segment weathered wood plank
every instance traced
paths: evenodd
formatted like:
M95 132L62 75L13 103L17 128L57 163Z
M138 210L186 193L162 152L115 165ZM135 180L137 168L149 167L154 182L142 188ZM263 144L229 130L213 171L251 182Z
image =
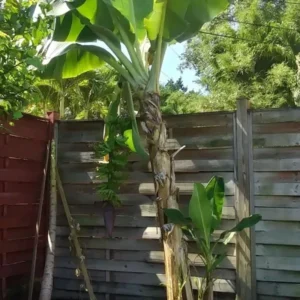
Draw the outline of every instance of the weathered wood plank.
M58 157L59 162L64 163L85 163L96 162L99 160L94 157L94 143L67 143L65 144L60 144L60 151ZM208 149L186 149L182 151L177 155L176 154L175 160L200 160L207 159L220 160L233 159L233 153L232 148L220 148L222 149L214 148ZM131 154L128 159L129 162L140 161L143 159L136 154Z
M161 287L151 287L140 285L133 284L117 283L112 283L102 282L101 284L93 286L95 293L106 293L110 294L129 295L137 296L154 297L154 298L159 297L165 297L165 289ZM65 290L76 291L80 290L80 286L81 282L80 280L68 280L60 279L60 280L55 281L54 289L61 289Z
M264 256L269 257L267 256L286 257L299 257L299 247L297 246L277 245L271 245L265 244L267 245L259 244L257 242L256 249L256 255L259 256Z
M257 269L257 281L279 282L296 283L300 283L300 272L295 271L275 270L258 269L260 268Z
M221 126L232 126L232 112L225 113L221 112L213 112L211 113L203 113L183 115L175 115L163 116L166 123L169 128L177 128L198 127Z
M255 227L255 230L258 231L268 232L277 231L279 235L280 234L286 234L286 232L300 232L300 227L298 222L289 222L288 220L286 221L262 221L258 223Z
M236 208L237 220L238 222L254 213L253 162L253 155L252 151L253 147L252 140L252 116L248 111L250 103L247 99L242 99L237 101L237 105L235 138L236 144L236 163L237 187L236 197L237 195ZM237 234L237 240L236 244L237 248L237 300L255 300L256 298L255 246L255 233L254 228L248 228Z
M289 158L299 158L299 155L300 147L294 146L296 147L287 147L267 148L254 148L253 150L254 154L254 158L255 160L264 159L284 159L288 157Z
M111 254L114 260L123 261L130 261L152 263L164 263L164 253L161 251L134 251L112 250ZM218 267L222 269L236 269L236 260L235 256L226 256L222 262ZM84 251L85 257L89 259L105 259L105 250L90 250L88 249ZM188 257L189 257L190 265L195 266L204 266L202 260L199 255L194 253L190 253ZM68 248L58 248L56 252L57 257L63 257L71 259L71 254Z
M116 250L139 251L137 250L144 251L162 251L162 246L157 240L143 239L136 240L130 239L108 239L86 238L80 238L80 242L83 249L106 249ZM69 248L69 241L64 237L57 236L57 247ZM227 255L231 256L235 256L235 245L233 243L226 245L225 251ZM197 246L193 243L188 242L189 253L198 253ZM221 248L216 247L216 253L221 252Z
M165 275L161 274L151 274L139 273L117 272L111 272L111 279L113 283L137 284L141 284L147 286L158 286L165 285ZM216 279L214 289L215 292L224 292L233 293L235 288L234 281L227 279ZM55 277L56 277L55 281L62 279L66 279L75 280L77 279L75 273L71 269L59 268L55 268ZM93 281L103 281L104 273L100 271L90 270L89 272ZM193 288L196 289L195 283L196 277L192 277ZM96 282L95 285L99 285Z
M87 223L89 227L85 227L82 225L80 226L80 230L78 234L79 237L88 237L93 238L102 239L106 237L105 232L102 227L97 227L93 224L95 223ZM68 227L62 226L57 226L57 236L68 236L69 232ZM141 231L137 231L133 234L130 237L128 233L128 235L131 240L143 239L144 238L144 234L141 229ZM155 239L159 239L160 237L160 231L156 232L151 232L151 236L149 238L154 240ZM224 230L216 230L213 235L213 241L217 240L217 239L223 231ZM137 223L137 226L135 223L132 225L127 224L127 228L128 227L135 225L138 227L140 223ZM103 222L102 220L98 222L100 223L98 224L103 224L98 226L104 226ZM235 243L235 238L234 238L229 242L231 243ZM140 232L141 236L137 236ZM117 237L114 235L115 239L119 237ZM75 218L76 222L78 218ZM89 221L85 221L86 223ZM154 224L154 219L153 222Z
M269 257L257 256L256 259L257 267L263 269L283 270L290 271L300 271L300 258L290 257Z
M300 122L284 122L284 124L279 121L276 122L272 123L254 124L253 127L253 133L266 134L270 134L289 133L299 133L300 131Z
M268 159L254 160L254 171L261 172L261 171L266 172L277 172L290 171L288 172L295 171L300 171L300 159L297 158L293 159L285 158L287 159L279 159L281 160L275 159Z
M80 242L83 249L96 249L127 250L134 250L157 251L162 251L162 245L156 240L151 240L141 239L137 240L131 239L100 239L89 237L91 238L80 238ZM58 236L56 241L57 247L69 247L69 241L64 237Z
M275 296L295 297L298 298L300 293L300 284L290 283L278 283L262 282L258 282L257 286L257 290L258 294L261 294Z
M233 139L232 135L224 135L208 137L203 136L199 137L191 138L187 135L185 137L181 137L170 139L167 140L166 147L169 150L175 150L180 148L185 145L187 149L200 149L213 148L228 147L232 147Z
M300 246L300 233L298 232L290 232L286 231L281 232L275 231L271 231L269 232L257 232L256 235L256 243L259 244L263 244L284 245L291 245Z
M253 123L255 124L259 124L274 123L278 122L282 123L287 122L299 122L300 116L300 110L296 109L292 108L294 109L273 109L267 110L253 111Z
M60 166L62 180L64 184L88 184L105 182L105 178L101 180L97 179L96 165L90 164L64 164ZM206 183L214 176L218 176L223 177L226 182L229 182L233 180L233 172L213 172L199 173L194 171L191 173L184 173L182 172L177 174L177 181L182 183L185 182L199 182ZM128 171L124 180L124 184L131 183L149 183L153 182L153 178L151 172L143 172L139 170L136 170L132 172Z
M253 138L253 141L254 147L288 147L299 146L300 144L300 134L298 133L287 133L283 134L255 134Z
M262 215L262 219L264 220L283 221L299 221L300 219L300 209L294 208L261 208L256 207L255 212ZM282 231L286 228L282 227ZM283 222L282 225L284 225Z
M286 172L255 172L254 175L254 182L257 183L266 183L264 184L276 182L277 183L295 183L300 182L300 172L292 171L294 172L288 172L284 171Z
M139 190L138 190L140 194L150 195L154 195L155 190L154 185L153 183L141 183L139 186ZM183 183L177 182L176 185L180 190L180 194L183 195L191 195L192 193L194 184L192 183ZM235 193L235 183L232 181L225 185L225 195L234 195ZM203 184L206 185L206 184L207 183Z
M266 184L262 183L258 184L258 182L255 186L255 195L259 195L264 196L262 195L268 196L266 195L283 196L299 196L300 194L300 184L298 183L274 183Z
M125 206L116 208L116 216L129 216L130 218L141 217L157 217L157 209L155 203L153 204L144 204L133 206ZM93 217L98 216L103 217L103 206L101 202L99 205L71 205L70 208L72 215L83 216L89 216ZM235 219L235 212L233 207L227 207L227 206L223 208L223 217L224 219L219 228L230 229L234 223L234 221L227 221ZM188 208L188 204L184 201L179 205L182 212L187 212ZM64 215L63 207L59 204L57 215L59 216Z
M300 200L298 197L288 196L255 196L255 203L256 207L268 207L287 208L300 208Z

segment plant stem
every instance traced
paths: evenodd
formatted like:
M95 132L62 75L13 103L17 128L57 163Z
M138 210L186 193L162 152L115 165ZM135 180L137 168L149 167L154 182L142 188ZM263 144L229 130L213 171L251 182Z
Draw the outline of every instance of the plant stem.
M145 68L144 67L140 62L138 54L139 53L135 51L134 47L130 41L128 36L125 31L122 25L117 21L116 20L122 39L122 40L127 49L131 59L132 63L134 67L140 74L144 80L146 85L147 80L148 80Z
M158 93L159 91L158 86L159 88L159 82L161 67L163 60L163 54L166 49L166 45L164 50L164 52L162 48L163 44L163 35L165 22L165 18L167 5L167 0L164 0L163 10L159 33L157 43L157 48L155 53L154 60L150 73L150 77L149 82L147 86L147 91L150 92L154 92Z

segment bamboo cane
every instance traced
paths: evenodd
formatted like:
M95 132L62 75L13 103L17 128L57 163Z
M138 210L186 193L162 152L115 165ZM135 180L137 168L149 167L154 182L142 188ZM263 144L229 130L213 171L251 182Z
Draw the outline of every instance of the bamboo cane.
M90 300L97 300L93 290L85 263L85 258L82 252L82 250L78 239L76 225L71 215L71 214L66 198L65 194L60 177L57 167L56 168L56 174L58 189L60 194L64 209L65 213L70 229L71 233L70 235L74 245L77 258L78 258L81 272L83 276L85 284L85 286L89 295Z
M29 284L28 300L32 300L34 284L36 266L36 262L38 245L40 228L44 198L45 189L47 173L49 161L50 145L50 140L47 145L46 158L45 165L43 171L43 175L42 184L39 202L38 215L36 225L36 231L35 236L33 253L32 262L31 272Z

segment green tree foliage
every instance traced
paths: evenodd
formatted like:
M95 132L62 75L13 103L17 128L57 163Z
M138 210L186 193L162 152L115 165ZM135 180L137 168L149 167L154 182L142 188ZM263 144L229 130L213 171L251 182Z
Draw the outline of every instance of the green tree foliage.
M0 111L13 112L16 119L21 116L20 111L26 103L34 97L35 70L41 67L41 62L38 54L37 47L48 33L48 24L42 19L38 19L33 22L32 13L34 12L33 1L27 0L22 1L12 0L7 0L0 3L1 14L0 15Z
M251 99L254 107L276 107L287 106L292 107L299 104L300 46L300 20L298 14L299 6L285 1L246 0L244 1L235 1L229 9L202 30L210 34L199 33L195 38L188 43L184 56L184 62L183 67L195 68L199 77L199 81L208 91L207 101L204 105L205 110L235 109L236 97L245 96Z
M183 114L194 113L203 111L203 104L206 103L206 98L198 93L193 91L188 91L188 87L184 86L181 76L177 81L170 79L165 85L161 86L160 90L161 100L161 109L164 114Z
M109 102L117 80L116 72L110 68L103 66L100 69L86 73L74 78L62 79L37 80L35 83L36 91L38 94L38 101L28 104L26 111L33 114L43 116L48 111L56 111L60 112L61 117L67 119L91 119L104 118L108 111Z

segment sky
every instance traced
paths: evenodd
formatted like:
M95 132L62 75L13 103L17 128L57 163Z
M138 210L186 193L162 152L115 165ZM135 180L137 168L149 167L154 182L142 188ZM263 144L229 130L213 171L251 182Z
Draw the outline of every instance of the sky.
M184 51L185 47L185 43L176 43L178 44L170 45L167 49L167 51L165 55L164 62L162 67L162 71L160 81L165 84L169 79L177 80L181 76L185 86L187 86L189 90L193 90L198 91L200 90L200 86L194 82L197 78L194 70L185 69L182 74L178 69L181 62L180 56Z

